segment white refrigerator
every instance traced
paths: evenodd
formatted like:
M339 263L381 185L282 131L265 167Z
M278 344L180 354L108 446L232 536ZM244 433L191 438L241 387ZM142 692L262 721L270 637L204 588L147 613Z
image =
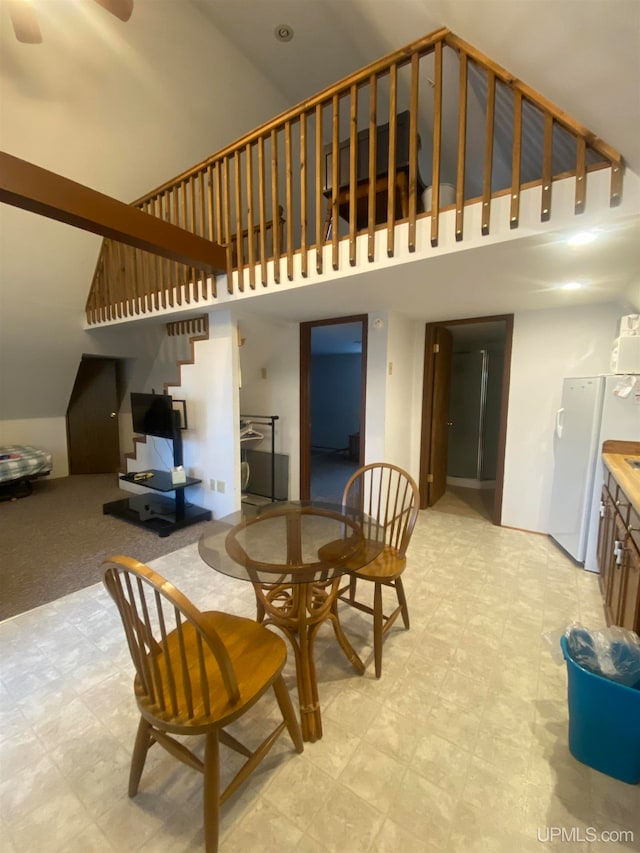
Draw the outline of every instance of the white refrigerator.
M616 375L570 378L564 379L560 410L556 414L554 445L555 461L548 527L550 536L576 561L592 571L598 571L596 556L598 523L603 470L601 459L602 445L606 440L640 441L640 376Z

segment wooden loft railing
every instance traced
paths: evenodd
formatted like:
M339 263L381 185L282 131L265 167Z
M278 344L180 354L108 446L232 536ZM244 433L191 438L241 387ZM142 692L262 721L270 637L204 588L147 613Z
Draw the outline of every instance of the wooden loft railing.
M623 166L620 154L547 100L445 28L397 50L284 113L133 203L137 208L226 247L227 291L253 289L294 275L294 257L299 254L301 276L307 276L314 259L317 273L322 275L324 247L328 241L333 269L340 267L339 241L349 240L348 263L356 265L356 235L366 232L368 261L375 261L376 231L385 230L387 255L394 255L397 222L407 223L408 251L415 251L417 219L430 215L430 244L438 245L441 211L455 203L455 238L463 240L465 205L482 201L482 234L489 234L492 198L510 194L510 227L518 227L521 190L541 184L541 221L550 218L553 181L575 175L575 212L585 209L587 174L594 169L611 168L610 203L615 205L621 197ZM88 323L96 323L217 298L216 281L197 269L109 240L103 242L86 308Z

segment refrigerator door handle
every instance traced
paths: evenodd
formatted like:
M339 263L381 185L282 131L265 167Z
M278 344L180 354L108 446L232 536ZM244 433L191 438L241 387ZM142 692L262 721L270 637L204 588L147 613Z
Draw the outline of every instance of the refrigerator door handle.
M558 438L562 438L563 429L564 421L564 416L565 408L559 408L556 413L556 421L555 428L556 434Z

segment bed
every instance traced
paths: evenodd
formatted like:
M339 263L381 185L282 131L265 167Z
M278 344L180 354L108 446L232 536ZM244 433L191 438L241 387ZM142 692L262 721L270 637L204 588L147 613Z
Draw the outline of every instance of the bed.
M31 494L33 480L48 475L52 469L52 454L48 451L30 446L22 445L0 445L0 500L24 497Z

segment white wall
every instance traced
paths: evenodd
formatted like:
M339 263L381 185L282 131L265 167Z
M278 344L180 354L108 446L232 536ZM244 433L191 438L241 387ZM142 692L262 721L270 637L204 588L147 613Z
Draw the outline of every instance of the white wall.
M212 510L214 518L220 518L240 508L239 433L237 426L239 418L239 364L236 325L228 311L211 312L209 340L195 343L195 363L182 366L182 383L170 389L172 396L186 400L189 429L183 432L184 466L188 475L203 480L201 485L189 487L187 501ZM148 436L146 444L138 444L136 461L129 464L129 471L139 471L154 467L169 469L172 464L172 441ZM129 490L137 493L143 491L141 487L122 484Z
M204 6L188 2L141 2L125 25L92 3L53 3L53 15L47 16L45 2L38 10L44 41L36 47L20 44L13 37L3 40L0 73L0 149L129 203L197 163L286 108L287 103L250 61L214 28ZM100 246L100 237L7 205L0 205L0 419L64 417L82 352L94 352L83 329L84 308ZM110 351L108 355L126 357L126 351ZM3 8L3 24L10 33L9 21Z
M365 430L365 465L385 458L385 431L387 388L386 380L389 327L387 312L377 312L369 315L368 329Z
M388 320L389 324L386 378L385 446L384 459L407 470L417 481L419 474L419 459L416 459L415 438L417 432L419 439L419 426L421 422L421 394L416 400L415 393L415 378L422 375L423 358L416 359L416 339L420 337L420 325L424 331L424 326L405 316L397 314L389 314Z
M32 446L44 449L52 453L53 468L49 477L55 478L68 476L69 472L67 444L66 418L55 418L19 419L0 421L0 445L14 444Z
M520 313L515 315L508 416L502 525L546 533L553 472L553 433L555 414L560 405L563 378L569 376L586 376L607 373L612 341L615 336L618 319L624 311L617 304L610 304Z

